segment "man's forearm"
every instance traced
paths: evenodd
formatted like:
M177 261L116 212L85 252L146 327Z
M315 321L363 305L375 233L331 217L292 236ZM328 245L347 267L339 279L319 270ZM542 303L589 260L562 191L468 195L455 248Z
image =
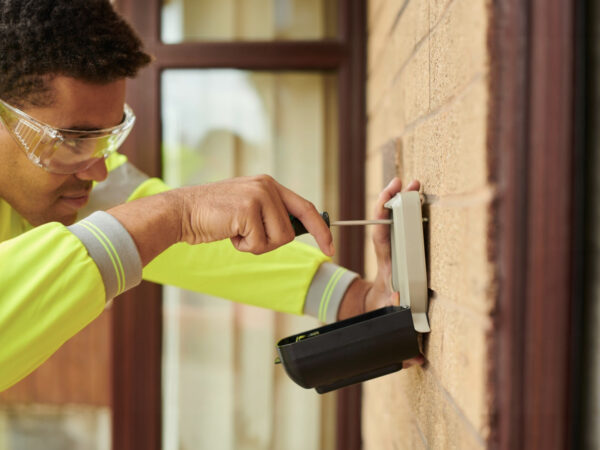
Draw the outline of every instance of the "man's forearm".
M182 208L177 203L178 199L176 195L172 195L173 191L163 193L140 199L112 208L107 212L117 219L130 234L138 249L142 265L146 266L149 262L169 247L181 240L181 218L178 212ZM343 320L366 312L366 297L372 286L371 282L358 278L350 284L346 291L338 310L337 320Z
M289 219L289 214L296 216L314 236L322 251L331 257L334 253L331 232L314 206L309 202L278 183L271 177L264 175L255 177L244 177L196 186L184 187L141 199L108 210L131 234L137 246L144 265L175 242L186 242L192 245L230 239L237 250L256 254L266 253L294 240L294 231Z
M365 310L366 298L368 293L372 286L372 283L359 278L357 278L348 288L343 298L338 311L338 315L337 319L340 320L346 319L366 312Z
M181 218L178 212L180 210L177 197L169 191L164 193L140 199L112 208L107 212L117 219L129 233L136 244L143 267L167 248L181 240Z

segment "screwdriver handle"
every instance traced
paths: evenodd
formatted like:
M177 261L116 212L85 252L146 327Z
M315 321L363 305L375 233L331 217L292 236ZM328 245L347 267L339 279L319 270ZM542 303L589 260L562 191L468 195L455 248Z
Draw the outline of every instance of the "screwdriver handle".
M308 233L307 229L304 226L301 221L294 216L290 214L289 217L296 237L297 236ZM330 221L329 214L325 211L321 213L321 216L327 225L330 228Z

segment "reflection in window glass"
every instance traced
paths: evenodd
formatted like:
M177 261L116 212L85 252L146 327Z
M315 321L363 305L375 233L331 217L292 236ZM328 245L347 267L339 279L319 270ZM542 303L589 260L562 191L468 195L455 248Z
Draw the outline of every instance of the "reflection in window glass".
M281 337L318 326L318 322L312 318L288 316L166 286L164 293L163 382L163 449L198 448L242 450L281 449L325 449L334 447L334 428L335 394L319 395L296 386L274 362L276 341ZM237 176L267 173L335 216L337 209L337 139L336 80L334 76L317 73L273 73L232 70L167 70L162 75L163 170L166 182L173 186L204 183ZM302 236L312 245L311 237Z
M58 405L25 404L21 405L1 405L0 410L0 449L21 450L33 450L37 449L52 450L79 450L83 449L106 450L111 449L111 412L109 408L84 405Z
M314 40L336 37L337 0L168 0L163 0L161 15L161 37L164 43L176 43L190 41L207 41L266 40L289 40L293 39Z

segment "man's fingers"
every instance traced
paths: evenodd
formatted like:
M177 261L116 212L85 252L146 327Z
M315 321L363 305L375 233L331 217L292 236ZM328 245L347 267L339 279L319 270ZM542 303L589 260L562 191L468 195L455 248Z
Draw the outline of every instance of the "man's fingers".
M261 208L253 208L246 211L244 219L238 236L232 238L231 241L238 250L248 252L255 254L260 254L268 251L268 247L269 245L261 211Z
M402 181L398 178L394 178L384 189L380 194L376 203L375 211L375 215L376 219L385 219L389 216L389 211L383 205L392 198L396 193L400 192L402 185Z
M387 225L379 225L374 227L373 232L373 240L379 267L387 267L391 258L391 249L389 244L390 238L390 227ZM377 219L386 219L390 217L390 210L383 205L402 190L402 183L399 178L393 178L380 194L375 207L374 216ZM421 189L419 180L412 180L404 190L408 191Z
M178 240L194 244L230 238L235 247L242 251L262 253L272 250L291 241L295 236L289 215L293 214L315 238L320 248L328 255L333 255L332 237L327 225L314 206L309 202L281 185L268 175L261 175L252 177L242 177L230 180L175 190L180 196L180 203L181 232Z
M390 230L388 225L379 225L374 227L373 232L373 239L375 246L375 252L380 265L391 258L391 250L389 247ZM386 219L390 217L390 210L384 207L385 203L391 199L394 195L402 189L402 183L399 178L394 178L380 194L377 201L374 213L374 217L377 219Z
M405 190L408 191L418 191L420 188L420 182L417 180L412 180L408 185Z
M286 209L290 213L300 220L310 234L313 235L320 248L326 255L331 256L334 254L333 239L330 231L325 222L315 207L309 202L280 184L277 187Z
M386 219L389 214L389 210L383 205L398 193L402 190L402 181L398 178L394 178L384 189L380 194L376 204L375 211L375 215L376 219ZM420 189L420 182L417 180L413 180L406 186L405 191L414 191Z
M397 306L399 306L400 302L400 296L398 292L392 292L390 298L392 305Z
M425 360L424 356L420 355L419 356L403 361L403 369L406 369L413 366L419 366L424 364Z
M277 190L275 189L269 191L269 195L270 201L265 202L262 213L263 215L263 221L268 242L269 250L277 248L292 241L295 237L293 228L289 219L289 215Z

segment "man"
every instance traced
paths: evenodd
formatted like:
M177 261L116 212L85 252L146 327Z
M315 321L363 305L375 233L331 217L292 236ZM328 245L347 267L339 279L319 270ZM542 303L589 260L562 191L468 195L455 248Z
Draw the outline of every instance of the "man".
M102 312L106 302L145 279L170 284L288 313L311 314L330 323L392 302L389 285L389 233L384 226L376 231L375 242L380 269L374 284L328 261L334 252L331 234L313 205L267 176L234 179L206 185L171 190L159 180L146 177L115 152L133 126L134 114L125 103L125 80L151 61L133 31L113 10L108 0L0 0L0 191L0 391L7 388L32 371L63 344ZM292 241L294 237L288 213L298 217L315 238L322 252ZM377 216L385 217L383 203L400 190L400 180L394 180L378 199ZM408 188L419 189L416 181Z

